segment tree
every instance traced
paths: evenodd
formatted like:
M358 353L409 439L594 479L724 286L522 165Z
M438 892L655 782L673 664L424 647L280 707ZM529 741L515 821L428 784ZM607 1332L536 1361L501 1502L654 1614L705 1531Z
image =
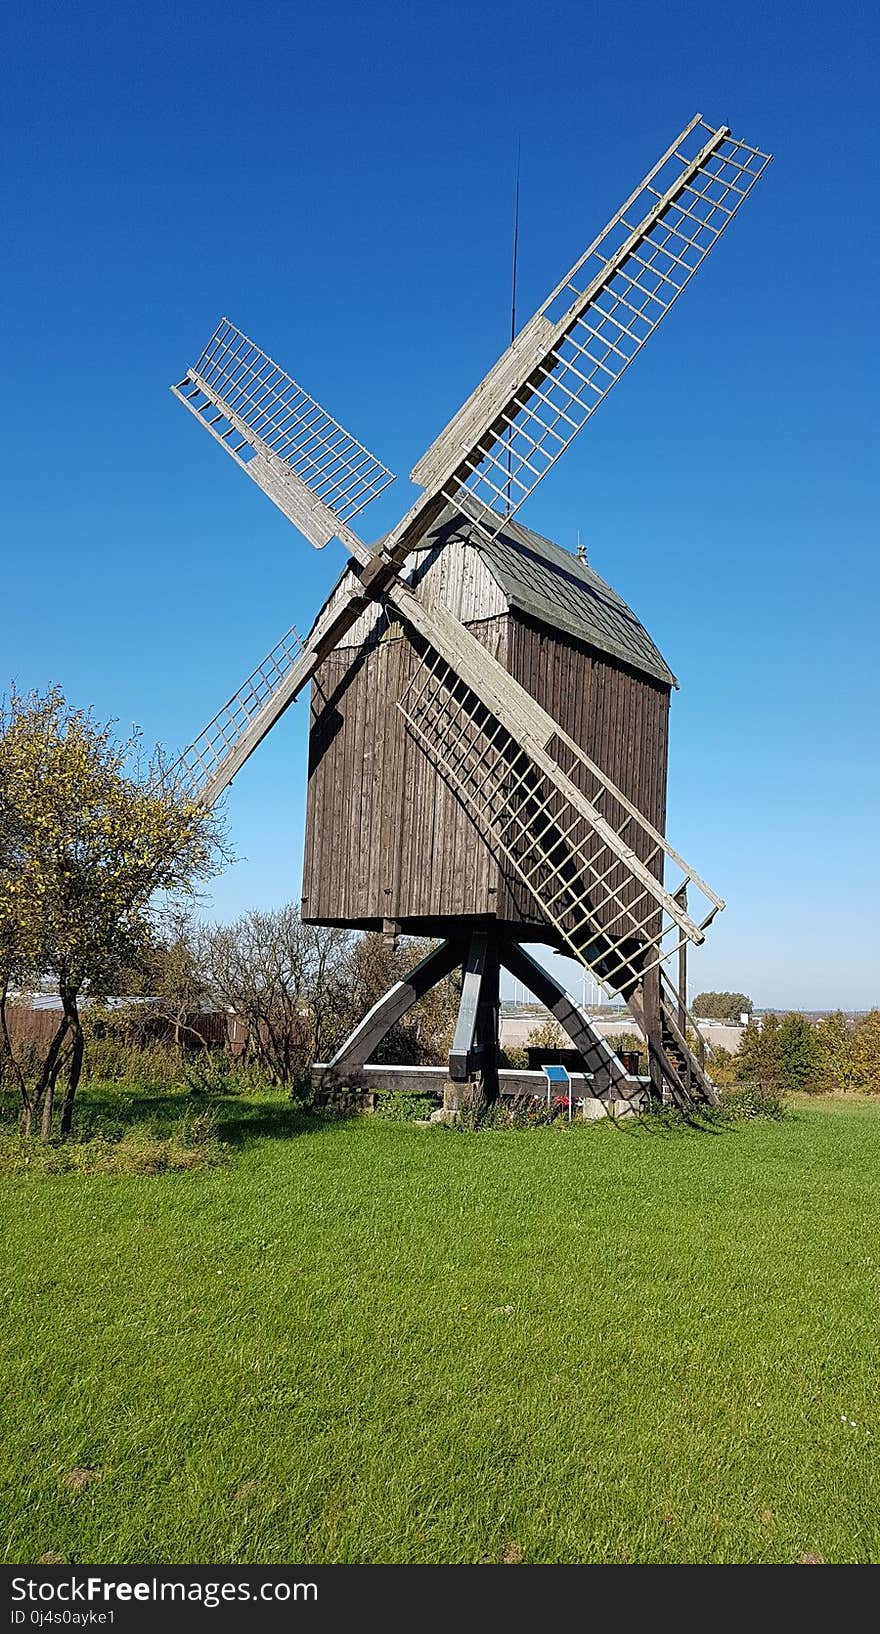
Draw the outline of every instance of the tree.
M752 1019L745 1028L735 1060L736 1081L754 1083L768 1089L778 1089L780 1085L779 1044L779 1019L773 1012L764 1015L760 1026Z
M96 999L111 992L121 970L139 962L151 933L156 892L190 894L198 882L213 875L222 847L219 819L174 792L154 760L139 780L126 770L138 745L137 735L118 742L111 723L97 724L91 713L70 707L58 688L43 694L13 695L0 712L0 1048L21 1095L23 1132L29 1135L39 1114L43 1139L51 1137L58 1084L64 1082L59 1134L70 1135L85 1045L79 1005L84 991ZM11 1040L8 1011L17 990L50 979L60 1001L57 1027L33 1066Z
M151 1026L157 1019L168 1024L172 1031L174 1046L180 1059L186 1046L206 1049L203 1035L187 1020L203 1006L210 996L209 984L204 970L201 947L201 927L193 920L191 904L170 907L164 914L158 935L146 952L144 963L145 990L151 1002L140 1012L147 1026Z
M880 1094L880 1010L874 1009L858 1019L853 1030L854 1086L865 1093Z
M819 1058L820 1087L828 1091L880 1093L880 1011L874 1010L850 1023L841 1012L823 1018L814 1031Z
M744 993L722 992L706 992L698 995L693 1001L691 1008L694 1016L724 1021L738 1022L742 1013L751 1016L754 1002Z
M814 1090L820 1087L819 1081L821 1058L814 1030L809 1022L802 1014L790 1013L783 1018L778 1031L778 1075L780 1086L785 1090L793 1092Z
M827 1091L839 1090L844 1092L854 1087L853 1076L854 1066L853 1029L840 1011L823 1018L816 1027L815 1036L819 1060L819 1071L822 1088Z
M291 903L278 911L248 913L229 926L204 927L199 940L198 965L208 990L219 1005L234 1011L247 1029L247 1047L273 1082L293 1087L315 1059L323 1059L332 1044L341 1039L350 986L348 962L352 937L348 930L303 924L297 906Z

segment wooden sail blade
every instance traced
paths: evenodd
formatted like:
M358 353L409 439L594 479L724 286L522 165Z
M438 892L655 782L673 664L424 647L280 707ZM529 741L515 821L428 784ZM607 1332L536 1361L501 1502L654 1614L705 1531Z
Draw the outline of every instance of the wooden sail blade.
M424 504L437 497L466 507L486 536L493 537L532 493L636 357L720 237L770 161L770 156L735 139L726 127L713 128L696 115L536 313L412 471L412 479L426 489ZM409 548L410 518L397 551Z
M187 797L207 807L214 805L264 737L302 690L332 647L363 611L366 603L356 584L319 619L305 643L291 628L166 772L163 781Z
M316 548L321 548L335 536L363 563L371 554L352 530L349 522L393 481L393 474L264 352L224 318L196 363L171 392L194 414L242 469L251 477Z
M441 609L427 610L411 590L395 585L387 596L414 635L421 662L399 705L410 731L465 806L490 847L511 866L567 950L613 990L628 994L647 972L687 942L702 943L706 927L724 903L623 794L456 619ZM681 904L683 885L706 905L698 921ZM676 877L664 884L666 870Z

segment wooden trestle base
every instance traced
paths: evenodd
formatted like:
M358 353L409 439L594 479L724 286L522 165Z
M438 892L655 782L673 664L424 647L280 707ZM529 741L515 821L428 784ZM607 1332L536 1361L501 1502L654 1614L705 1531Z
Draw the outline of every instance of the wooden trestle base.
M329 1062L314 1068L316 1089L331 1094L345 1089L442 1093L445 1108L453 1111L472 1098L492 1102L500 1096L543 1091L543 1074L500 1068L500 972L503 967L546 1006L584 1062L582 1072L572 1074L573 1093L604 1102L642 1104L651 1095L652 1081L629 1074L607 1041L598 1033L586 1014L550 973L537 963L518 942L483 927L446 939L376 1003ZM370 1057L387 1034L421 997L458 967L462 968L462 988L456 1027L447 1068L371 1065ZM651 1006L643 1005L646 1020Z

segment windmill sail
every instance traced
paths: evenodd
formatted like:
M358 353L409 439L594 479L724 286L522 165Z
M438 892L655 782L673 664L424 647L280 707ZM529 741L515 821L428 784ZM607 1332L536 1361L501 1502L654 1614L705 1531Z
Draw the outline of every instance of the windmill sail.
M367 602L355 584L340 600L320 618L304 643L292 627L165 773L164 782L183 795L208 807L216 802L274 724L295 699L329 650L362 612Z
M223 318L197 362L171 391L207 428L225 450L269 496L317 549L336 536L363 562L371 554L351 530L348 523L393 481L393 474L246 336Z
M493 537L526 500L630 365L705 259L769 163L771 157L733 138L726 127L714 129L697 114L554 290L410 473L429 499L438 494L457 506L470 495L469 511L487 536ZM408 548L416 506L394 536L398 551Z

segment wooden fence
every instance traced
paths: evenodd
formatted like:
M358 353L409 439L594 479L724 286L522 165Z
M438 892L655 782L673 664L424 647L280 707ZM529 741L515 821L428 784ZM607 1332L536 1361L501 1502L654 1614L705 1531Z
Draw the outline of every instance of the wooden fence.
M222 1047L234 1055L240 1054L246 1043L246 1029L244 1023L234 1015L219 1011L188 1013L181 1018L178 1029L168 1017L147 1014L138 1019L137 1029L132 1028L132 1041L173 1043L177 1032L183 1048ZM48 1046L60 1021L60 1010L17 1003L10 1006L7 1015L12 1046L32 1045L41 1052Z

